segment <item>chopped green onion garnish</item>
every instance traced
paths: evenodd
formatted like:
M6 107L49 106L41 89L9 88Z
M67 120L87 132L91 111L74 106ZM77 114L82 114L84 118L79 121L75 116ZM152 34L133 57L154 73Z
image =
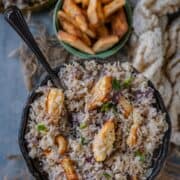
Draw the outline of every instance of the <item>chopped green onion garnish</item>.
M81 123L80 125L80 129L85 129L87 126L87 124L85 123Z
M103 176L107 178L108 179L112 178L111 177L111 175L107 173L103 173Z
M37 131L40 132L46 132L47 130L47 128L44 124L40 123L36 126Z
M101 112L107 112L111 109L113 109L113 111L116 111L116 106L111 102L106 102L108 103L104 103L101 108Z
M108 103L104 103L101 108L101 112L106 112L110 110L112 108L113 104L110 102L106 102Z
M142 152L138 151L136 151L135 154L136 158L137 156L141 162L144 162L145 160L145 156Z
M129 85L130 87L133 81L133 77L131 75L130 77L125 80L124 80L123 85L126 89L127 87L128 89Z
M112 88L117 91L119 91L121 88L121 84L119 80L115 79L113 79L112 82Z
M87 145L87 142L85 138L81 136L80 141L81 144L83 145Z

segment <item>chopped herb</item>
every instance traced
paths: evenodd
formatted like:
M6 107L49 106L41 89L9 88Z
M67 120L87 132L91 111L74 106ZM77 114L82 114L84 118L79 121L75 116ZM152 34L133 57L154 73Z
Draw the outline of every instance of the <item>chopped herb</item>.
M113 109L113 113L114 112L118 111L116 109L115 103L114 105L112 102L106 102L108 103L104 103L101 108L101 112L107 112L111 109Z
M112 88L117 91L119 91L121 88L121 84L119 80L115 79L113 79L112 82Z
M123 86L123 87L128 88L130 85L131 87L132 82L134 78L131 76L130 77L125 80L124 79Z
M136 158L137 156L141 162L144 162L145 160L145 156L142 152L138 151L136 151L135 154Z
M37 131L40 132L46 132L47 130L47 128L44 124L40 123L36 126Z
M80 125L80 129L85 129L87 126L87 124L85 123L81 123Z
M106 102L108 103L104 103L101 108L101 112L106 112L110 110L113 106L114 105L110 102Z
M105 179L110 179L111 177L111 175L107 173L103 173L103 176L107 178Z
M81 136L80 141L81 144L83 145L87 145L87 142L85 138Z

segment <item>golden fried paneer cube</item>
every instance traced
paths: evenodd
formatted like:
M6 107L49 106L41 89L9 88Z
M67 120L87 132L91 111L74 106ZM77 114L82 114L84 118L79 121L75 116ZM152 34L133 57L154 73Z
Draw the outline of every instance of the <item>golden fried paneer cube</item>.
M65 173L67 180L78 180L79 179L75 169L74 167L74 163L73 162L69 157L65 157L61 162L61 164L65 172Z
M60 89L55 88L51 88L49 91L48 96L47 94L46 105L46 109L47 113L51 115L53 117L57 117L61 115L64 105L64 94L62 90Z
M125 13L123 8L122 8L112 17L112 21L111 22L113 34L117 35L117 37L118 35L120 39L125 35L128 30L128 24L127 22Z
M136 145L137 143L137 131L139 127L139 125L137 124L133 124L131 127L129 135L127 139L127 145L130 147L132 147Z
M113 0L113 1L104 6L104 15L106 18L114 13L119 9L123 7L125 4L125 0Z
M107 156L109 156L113 149L113 145L115 141L115 125L113 120L108 120L103 126L95 137L93 141L93 149L94 157L97 162L101 162L105 160Z
M58 34L58 36L59 40L60 40L68 44L77 49L87 53L90 54L94 54L93 50L88 46L79 38L76 36L75 36L63 31L59 31Z
M65 154L67 152L68 148L68 141L61 135L59 135L55 137L55 144L59 145L58 146L58 153L61 155Z
M65 0L63 6L63 10L70 16L72 17L70 18L74 18L73 19L77 24L79 27L83 32L87 30L88 29L88 25L86 19L83 14L82 11L78 5L72 0Z
M108 37L101 38L95 43L93 47L93 51L97 53L100 52L104 51L114 46L119 40L118 36L114 35L110 35L112 36L106 36Z
M108 101L109 97L108 97L112 89L112 77L110 76L105 76L101 78L100 78L98 82L95 85L91 92L91 97L88 101L87 104L87 108L88 110L92 110L95 109L95 108L100 106L104 103Z
M127 100L124 96L120 96L119 101L119 103L122 108L124 112L125 113L123 113L125 118L128 118L131 113L132 115L133 109L133 107L131 103L129 103L131 102Z
M142 116L138 110L139 109L134 108L133 111L132 118L133 116L133 125L131 127L129 135L127 139L127 143L129 147L132 147L136 145L137 143L137 138L138 140L137 133L139 127L140 129L140 125L142 124L144 118Z

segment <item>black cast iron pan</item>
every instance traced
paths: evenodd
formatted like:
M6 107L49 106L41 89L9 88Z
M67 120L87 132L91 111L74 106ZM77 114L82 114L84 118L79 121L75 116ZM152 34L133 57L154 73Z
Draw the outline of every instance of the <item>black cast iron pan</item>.
M28 155L28 151L26 142L24 137L26 132L28 120L29 111L31 103L39 97L40 95L35 92L38 87L46 85L48 80L50 80L50 76L46 75L43 79L37 86L30 94L24 107L22 115L22 118L19 131L19 145L27 165L30 171L36 179L43 180L48 180L48 177L46 173L44 173L41 167L40 161L31 159ZM153 157L151 169L153 169L147 179L149 180L153 180L159 173L162 168L167 156L169 147L171 131L171 125L170 118L166 109L163 101L161 96L157 90L155 88L151 81L149 81L149 85L153 90L154 88L154 96L156 100L156 104L155 105L158 110L160 110L166 114L166 118L165 119L168 125L168 128L164 135L163 139L163 143L159 146L159 148L155 150ZM62 65L54 69L57 74L61 69L64 66ZM105 61L99 60L95 60L99 63L108 63L104 60ZM82 64L84 60L79 60L79 63Z

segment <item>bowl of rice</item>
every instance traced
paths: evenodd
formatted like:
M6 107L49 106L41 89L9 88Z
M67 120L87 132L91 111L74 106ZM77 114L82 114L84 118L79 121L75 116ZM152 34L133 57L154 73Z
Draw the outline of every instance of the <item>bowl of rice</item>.
M80 61L62 65L56 69L64 89L58 89L53 86L48 75L29 96L23 111L21 124L19 134L19 143L21 151L32 175L38 179L65 180L77 180L81 179L90 180L104 180L108 179L123 180L130 179L134 180L143 179L154 179L160 171L163 165L167 155L171 131L171 126L170 119L160 95L151 82L136 71L127 63L114 62L106 63L91 60L89 61Z

